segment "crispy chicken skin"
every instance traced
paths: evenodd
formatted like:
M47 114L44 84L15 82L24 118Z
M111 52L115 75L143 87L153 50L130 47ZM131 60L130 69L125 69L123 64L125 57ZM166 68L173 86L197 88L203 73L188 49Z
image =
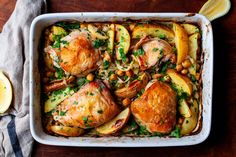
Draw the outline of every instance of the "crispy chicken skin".
M96 127L110 120L120 112L120 111L116 103L114 102L112 97L107 87L100 81L96 80L96 81L89 83L85 85L76 93L70 97L64 100L57 108L58 112L55 112L53 116L55 120L61 123L65 126L70 126L83 128L85 128L83 129Z
M155 65L163 57L167 55L173 54L174 55L172 51L172 48L169 43L164 40L160 39L154 39L156 38L151 39L146 38L142 39L137 43L139 47L141 45L144 51L144 55L142 55L138 56L138 60L140 67L141 70L146 70ZM137 46L136 47L137 49Z
M174 91L166 84L159 81L155 81L149 88L147 88L143 95L138 98L132 102L131 107L132 114L133 114L137 122L146 127L149 132L153 133L157 132L162 133L169 133L175 125L176 123L176 96Z
M69 45L67 46L62 47L60 51L56 51L57 55L59 59L59 64L62 69L67 72L78 77L84 76L93 71L97 69L99 64L100 59L100 55L99 51L94 49L92 46L91 41L87 40L87 35L83 35L86 33L82 33L80 34L76 34L75 38L70 39L71 37L69 39ZM67 38L69 37L65 37L65 39Z

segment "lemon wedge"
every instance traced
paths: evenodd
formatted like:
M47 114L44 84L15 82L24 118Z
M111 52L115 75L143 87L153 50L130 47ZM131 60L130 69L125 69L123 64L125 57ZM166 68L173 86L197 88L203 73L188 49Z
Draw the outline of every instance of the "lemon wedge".
M231 7L231 3L230 0L208 0L202 7L199 12L201 14L205 16L211 21L224 15L228 13Z
M1 70L0 71L0 113L4 113L9 107L11 103L12 99L12 87L10 82L6 76L5 76Z

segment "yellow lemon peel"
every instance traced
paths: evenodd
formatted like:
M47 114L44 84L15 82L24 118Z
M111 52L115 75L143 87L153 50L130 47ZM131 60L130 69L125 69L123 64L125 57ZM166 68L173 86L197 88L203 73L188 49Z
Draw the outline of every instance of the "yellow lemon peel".
M231 3L230 0L208 0L202 7L199 12L201 14L205 16L211 21L213 21L213 20L222 16L223 16L228 13L231 7Z
M10 106L10 105L12 101L12 87L10 82L8 78L4 75L2 71L0 69L0 113L3 113L7 111Z

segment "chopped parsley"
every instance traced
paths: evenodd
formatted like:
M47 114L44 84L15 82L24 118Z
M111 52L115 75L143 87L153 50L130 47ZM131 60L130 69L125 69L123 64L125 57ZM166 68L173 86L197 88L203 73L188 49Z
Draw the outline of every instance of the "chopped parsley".
M138 134L141 135L149 135L150 134L146 128L146 127L143 126L141 124L138 130Z
M105 46L107 42L106 41L106 40L95 39L97 40L93 41L93 43L92 43L94 48L96 48L96 49L100 47Z
M67 111L60 111L60 116L65 116L65 115Z
M67 22L59 22L54 25L56 25L62 27L66 30L76 29L80 29L80 23L78 22L71 23Z
M90 125L88 123L93 121L89 120L89 116L86 116L82 118L83 121L86 127L90 127Z
M165 39L166 35L165 37L165 34L160 34L159 37L161 39Z
M173 137L180 138L181 137L180 128L176 126L174 130L170 133L170 136Z
M103 62L103 65L104 69L108 69L110 65L110 62L106 60Z
M168 62L163 63L159 71L161 73L165 73L167 69L170 64L170 61L166 61Z
M77 84L80 89L84 84L85 84L89 82L86 78L82 77L77 79Z
M55 67L56 72L58 80L59 79L61 79L64 75L64 71L62 69L58 68Z
M144 51L141 47L140 49L134 51L134 56L137 56L144 55L145 52Z
M157 52L158 50L158 48L153 48L152 50L153 52Z
M124 48L119 48L119 53L123 63L124 62L126 61L126 56L124 52Z

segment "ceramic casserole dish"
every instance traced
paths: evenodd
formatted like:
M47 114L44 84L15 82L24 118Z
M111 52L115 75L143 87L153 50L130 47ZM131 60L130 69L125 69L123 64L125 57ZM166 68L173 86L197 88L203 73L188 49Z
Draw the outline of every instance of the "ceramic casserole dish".
M68 146L100 147L152 147L175 146L179 146L194 145L203 142L209 136L211 125L212 99L213 79L213 38L211 24L205 17L199 14L183 13L56 13L52 14L46 14L36 17L31 24L30 35L30 67L29 71L30 81L30 128L33 138L40 143L51 145ZM68 138L46 134L43 129L42 122L42 111L40 103L41 95L39 65L38 61L39 57L39 50L42 32L48 26L60 21L98 22L120 22L128 20L126 19L146 21L152 20L168 22L168 21L192 23L197 23L201 31L201 45L203 56L202 83L202 119L200 131L195 134L179 138L159 137L98 137L100 138L92 137L68 137Z

